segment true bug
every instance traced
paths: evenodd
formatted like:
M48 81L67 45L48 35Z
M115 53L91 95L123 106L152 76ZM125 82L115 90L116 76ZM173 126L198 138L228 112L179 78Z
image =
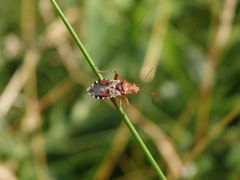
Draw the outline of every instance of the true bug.
M87 89L87 93L95 98L104 100L122 96L123 97L124 97L126 105L128 106L129 104L129 102L126 96L130 94L134 94L138 93L140 89L139 88L135 83L131 83L124 79L125 80L119 80L118 78L118 74L115 70L114 72L115 73L114 77L114 80L103 79L101 80L96 81ZM119 106L121 106L121 100L119 97L118 102Z
M93 97L103 100L114 98L116 97L123 97L127 106L129 105L129 101L128 100L127 95L139 93L140 89L135 83L131 83L124 79L125 80L119 80L117 71L112 71L115 73L114 78L114 80L103 79L101 80L95 81L91 86L87 88L87 93ZM121 99L119 98L118 101L119 106L121 106ZM147 75L145 79L147 78L147 77L150 73L152 69L151 69Z

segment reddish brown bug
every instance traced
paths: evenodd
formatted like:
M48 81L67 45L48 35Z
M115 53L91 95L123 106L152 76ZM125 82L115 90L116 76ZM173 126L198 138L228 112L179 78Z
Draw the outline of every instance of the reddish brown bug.
M115 75L114 76L114 80L103 79L101 80L96 81L87 89L87 93L92 96L98 99L104 100L112 98L119 97L124 97L126 105L128 106L129 104L129 102L126 96L130 94L134 94L138 93L140 89L139 88L135 83L131 83L126 80L119 80L118 77L118 73L115 71L114 70ZM119 98L118 101L120 107L121 105L121 99Z
M115 73L114 77L114 80L103 79L101 80L96 81L87 89L87 93L92 96L98 99L104 100L114 98L116 97L124 97L126 105L128 106L129 105L129 101L128 100L127 95L139 93L140 89L135 83L131 83L124 79L125 80L119 80L118 78L118 74L115 70L114 73ZM121 99L119 98L118 101L119 106L121 106ZM152 70L152 68L147 75L145 80Z

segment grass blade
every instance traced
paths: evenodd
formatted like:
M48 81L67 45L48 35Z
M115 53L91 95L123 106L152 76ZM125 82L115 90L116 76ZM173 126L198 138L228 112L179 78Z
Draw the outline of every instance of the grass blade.
M159 179L165 180L166 178L162 172L160 168L150 152L140 136L136 130L134 126L130 120L127 115L121 107L119 107L115 99L111 100L118 111L121 115L126 125L129 129L132 135L144 152L149 161L153 167L156 171L158 175ZM83 54L85 56L86 60L90 66L91 68L98 78L98 79L102 79L103 78L99 71L97 67L90 56L78 37L76 33L66 18L64 14L58 5L55 0L50 0L60 16L69 32L72 36Z

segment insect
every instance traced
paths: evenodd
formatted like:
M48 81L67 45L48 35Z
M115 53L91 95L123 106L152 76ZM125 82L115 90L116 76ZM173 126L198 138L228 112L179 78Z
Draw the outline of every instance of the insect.
M87 93L92 96L98 99L104 100L113 98L118 97L122 97L126 100L125 101L126 106L130 105L128 100L127 95L133 94L137 94L140 90L140 89L135 83L131 83L124 79L125 80L119 80L118 78L118 74L115 70L114 72L115 73L114 77L114 80L113 80L104 79L96 81L87 89ZM122 99L118 98L118 103L121 108L121 100Z

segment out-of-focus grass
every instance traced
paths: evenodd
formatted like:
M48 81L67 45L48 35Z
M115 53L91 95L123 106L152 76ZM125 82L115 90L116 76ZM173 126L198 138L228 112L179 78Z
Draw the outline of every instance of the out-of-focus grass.
M162 99L143 93L129 97L131 106L125 109L138 127L161 166L169 178L175 179L181 177L199 179L210 178L238 179L240 170L239 139L240 135L239 120L240 85L239 80L240 65L238 48L240 40L239 31L239 5L236 0L214 1L116 1L59 1L66 15L83 41L98 66L103 70L112 69L119 71L120 77L137 83L152 65L156 67L156 72L141 87L162 94ZM155 179L156 175L149 165L141 151L121 124L121 119L107 103L98 101L86 95L85 90L95 78L60 20L55 14L49 1L43 0L38 2L37 1L0 2L0 47L0 134L0 177L6 179L102 179ZM107 77L112 78L111 72Z

